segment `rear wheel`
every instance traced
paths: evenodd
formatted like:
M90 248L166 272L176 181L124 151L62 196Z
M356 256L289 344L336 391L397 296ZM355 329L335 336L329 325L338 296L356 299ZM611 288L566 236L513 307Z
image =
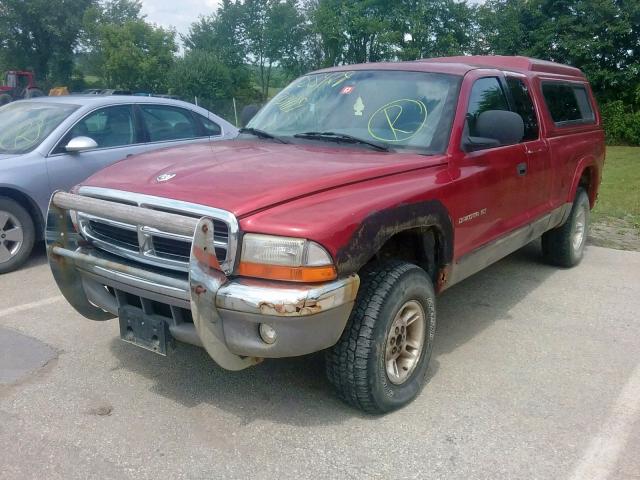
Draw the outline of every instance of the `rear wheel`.
M590 205L588 195L584 189L579 188L576 195L569 217L563 225L547 232L542 237L542 247L545 258L552 264L563 267L571 267L577 265L582 259L586 242L588 230L590 213Z
M10 198L4 197L0 197L0 274L9 272L21 266L27 259L32 251L35 240L35 227L30 215L23 207Z
M335 346L327 352L327 374L342 400L369 413L384 413L404 406L416 397L424 385L432 349L436 323L435 296L431 280L424 270L415 265L403 261L367 267L361 274L361 285L354 309L341 338Z

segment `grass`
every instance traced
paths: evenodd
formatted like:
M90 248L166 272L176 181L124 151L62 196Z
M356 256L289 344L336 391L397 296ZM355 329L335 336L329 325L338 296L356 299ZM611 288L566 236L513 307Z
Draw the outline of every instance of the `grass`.
M610 218L621 220L640 231L640 147L608 147L602 181L597 204L593 212L594 222L605 222Z

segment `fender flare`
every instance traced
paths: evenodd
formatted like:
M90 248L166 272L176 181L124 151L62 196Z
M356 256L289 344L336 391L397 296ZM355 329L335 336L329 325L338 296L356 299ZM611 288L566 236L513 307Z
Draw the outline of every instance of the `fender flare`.
M438 267L451 264L453 256L453 227L447 208L438 200L430 200L407 204L402 204L372 213L365 218L355 230L347 243L336 252L336 265L339 275L344 275L356 273L375 255L390 238L401 232L415 228L424 227L437 228L441 242L439 250L441 257Z
M592 169L594 170L597 178L591 178L591 182L590 189L587 193L589 198L592 209L595 204L597 189L596 185L600 184L601 173L600 169L595 158L590 156L587 156L580 159L575 169L566 201L572 203L575 197L580 180L584 172L588 169Z

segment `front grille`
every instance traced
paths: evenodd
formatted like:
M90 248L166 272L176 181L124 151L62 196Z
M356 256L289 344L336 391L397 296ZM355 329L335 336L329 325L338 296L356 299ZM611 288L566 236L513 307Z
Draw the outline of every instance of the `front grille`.
M79 212L78 217L83 235L92 241L95 246L111 253L163 268L188 271L192 240L191 237L165 232L142 225L132 225L113 221ZM105 191L102 189L85 187L80 190L80 194L106 200L135 205L145 208L196 218L206 216L213 219L214 231L215 252L223 270L228 274L233 269L238 227L234 216L228 212L195 204L124 192Z
M156 254L161 257L167 258L180 259L187 262L190 256L191 242L187 241L158 237L157 236L153 238L153 247ZM219 256L218 258L219 262L221 260Z
M127 248L133 251L139 251L138 236L136 230L132 230L112 225L95 220L90 220L88 223L88 227L94 235L102 240L112 242L124 248Z

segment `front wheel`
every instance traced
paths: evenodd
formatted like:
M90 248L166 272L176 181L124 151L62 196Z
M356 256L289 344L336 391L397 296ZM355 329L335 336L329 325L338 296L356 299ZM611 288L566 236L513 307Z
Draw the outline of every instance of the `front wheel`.
M406 262L393 262L369 266L361 274L361 285L353 312L338 343L328 351L326 361L328 378L344 401L368 413L384 413L404 406L416 397L424 385L432 349L436 323L435 296L431 280L425 271L417 266Z
M29 213L19 204L10 198L4 197L0 197L0 274L6 273L16 269L24 263L28 258L33 248L35 240L35 229L33 221Z
M547 232L542 237L542 244L543 254L548 261L555 265L568 268L577 265L582 259L586 242L588 231L590 212L590 205L588 195L584 189L579 188L576 194L572 208L569 217L563 225Z

